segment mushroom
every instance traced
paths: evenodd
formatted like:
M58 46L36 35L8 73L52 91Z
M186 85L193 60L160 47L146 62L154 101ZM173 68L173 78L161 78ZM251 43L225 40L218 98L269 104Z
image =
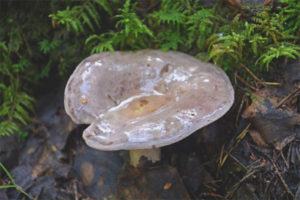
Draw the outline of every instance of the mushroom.
M201 128L213 122L225 114L233 104L234 98L234 91L229 79L221 69L211 64L204 63L193 57L183 53L173 51L167 52L149 49L133 52L107 52L93 55L83 60L77 67L69 79L65 91L65 110L75 123L82 124L91 124L84 130L83 137L87 144L95 149L108 151L117 150L136 150L145 154L144 149L152 149L155 155L147 155L154 161L159 159L159 153L158 148L181 140ZM137 160L131 163L136 164Z

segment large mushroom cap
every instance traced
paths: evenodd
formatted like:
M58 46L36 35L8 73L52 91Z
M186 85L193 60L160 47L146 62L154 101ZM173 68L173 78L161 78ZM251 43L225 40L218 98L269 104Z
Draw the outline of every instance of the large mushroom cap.
M84 132L83 136L88 145L99 150L144 149L164 146L178 141L223 116L230 108L234 100L234 91L228 78L222 70L210 64L202 62L186 54L177 52L162 52L158 50L144 50L135 52L127 52L103 53L90 56L81 62L71 76L65 90L65 107L66 111L76 123L92 124Z

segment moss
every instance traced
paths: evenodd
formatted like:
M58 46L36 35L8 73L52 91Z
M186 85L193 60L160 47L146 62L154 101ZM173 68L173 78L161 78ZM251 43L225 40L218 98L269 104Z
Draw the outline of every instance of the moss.
M0 135L8 135L14 132L20 132L20 127L28 123L32 112L34 91L43 86L42 81L52 79L58 75L65 81L78 62L88 55L105 51L126 50L136 50L146 48L183 51L205 60L215 62L229 73L234 72L242 62L257 74L270 69L279 57L300 58L298 41L299 37L299 30L300 2L295 0L287 0L275 5L265 6L252 6L236 12L232 12L232 8L217 4L212 8L203 7L198 1L188 0L137 1L123 0L89 0L85 1L69 0L60 1L56 0L46 1L0 1L0 104Z

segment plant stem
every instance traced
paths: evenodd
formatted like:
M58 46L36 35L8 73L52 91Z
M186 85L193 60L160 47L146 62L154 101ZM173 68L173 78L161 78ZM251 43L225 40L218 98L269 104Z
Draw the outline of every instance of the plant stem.
M21 188L23 187L18 186L15 182L11 175L2 163L3 162L0 162L0 166L8 177L12 183L12 185L8 185L0 186L0 189L3 189L14 188L25 195L27 197L30 199L33 199L33 197L32 197Z

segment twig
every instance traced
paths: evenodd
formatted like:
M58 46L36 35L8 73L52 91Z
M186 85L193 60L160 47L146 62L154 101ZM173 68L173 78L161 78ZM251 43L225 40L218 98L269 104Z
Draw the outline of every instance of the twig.
M215 192L216 190L217 189L205 183L203 183L203 187L204 186L211 190Z
M282 84L278 82L277 82L262 82L266 85L271 86L278 86Z
M74 190L75 200L79 200L77 186L76 181L73 181L73 186Z
M237 79L238 79L247 86L256 91L258 91L258 88L257 88L253 86L243 79L235 72L235 75Z
M227 198L233 195L233 194L238 188L242 182L243 182L255 173L256 173L255 167L254 169L249 170L244 177L243 176L241 180L240 178L240 181L235 184L230 191L226 194L225 198Z
M261 84L265 86L268 86L264 83L266 82L264 82L257 77L251 70L249 70L247 66L241 63L241 65L253 78Z
M240 142L245 136L247 132L251 125L251 123L248 123L248 124L244 129L236 138L237 142Z
M275 176L273 173L272 176L270 180L269 179L267 183L266 181L266 186L264 192L264 194L268 194L267 193L270 187L271 183L273 183L273 181L275 177ZM264 197L265 199L265 196Z
M224 149L224 145L222 145L220 154L219 159L219 164L218 162L219 168L223 166L224 162L225 162L223 157Z
M271 160L272 164L275 169L275 173L278 175L282 183L287 191L292 197L294 200L295 197L293 193L291 191L283 178L280 173L275 163Z
M221 149L220 155L219 158L219 167L222 167L226 161L230 153L233 151L234 147L231 147L228 151L224 156L223 158L224 148L224 144ZM236 138L237 143L239 143L245 136L251 124L250 122L244 129Z
M290 147L289 148L287 154L288 163L292 162L291 161L291 153L293 144L292 144L288 146Z
M203 197L208 197L208 196L221 199L225 199L223 195L222 197L222 195L211 192L207 192L209 193L206 192L205 193L201 193L200 196Z
M292 99L299 95L300 95L300 86L298 87L292 92L287 96L280 101L276 107L277 108L281 107L282 105L287 103Z
M238 121L240 117L242 110L245 100L245 95L243 95L241 102L239 107L238 112L236 116L235 125L235 127L238 127Z
M22 29L18 23L17 25L20 30L21 38L22 36L25 43L26 49L27 47L27 52L28 52L30 57L34 56L33 55L32 50L26 37L25 34L24 34Z
M246 170L247 169L245 165L243 164L235 157L230 153L229 156L236 162Z
M280 154L287 168L289 169L289 164L285 158L283 154L282 150L280 150Z
M260 152L266 157L269 159L272 164L273 168L274 166L275 172L278 176L287 192L291 195L293 199L295 198L294 194L291 191L286 183L284 179L281 175L276 165L271 157L263 152L259 150L259 149L252 145L252 147L256 150Z

